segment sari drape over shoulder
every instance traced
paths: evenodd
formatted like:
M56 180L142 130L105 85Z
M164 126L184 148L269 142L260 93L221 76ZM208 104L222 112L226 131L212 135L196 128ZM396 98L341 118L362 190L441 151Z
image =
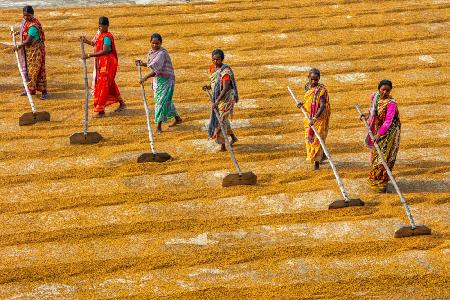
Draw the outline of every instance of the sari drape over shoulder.
M46 72L45 67L45 58L46 54L45 47L45 34L41 24L36 17L31 20L32 21L23 20L21 26L20 34L22 43L27 40L30 27L35 27L39 32L39 40L32 39L31 44L21 48L21 57L22 55L21 63L22 69L25 75L30 92L34 93L35 91L46 92L47 88Z
M95 57L94 72L93 84L94 108L94 112L104 112L105 107L115 103L119 103L123 102L117 85L115 79L118 67L118 58L113 35L109 32L103 33L98 32L92 41L96 43L94 47L95 52L103 51L104 39L107 36L111 41L111 52L106 55Z
M373 134L378 134L379 136L377 143L380 148L384 158L391 170L392 170L395 164L396 158L398 152L400 140L401 126L397 105L394 98L381 99L379 92L373 94L369 114L369 127ZM368 181L371 189L380 192L386 191L387 186L389 179L388 175L371 140L369 136L366 139L367 146L372 149L371 152L371 169Z
M217 104L217 109L219 113L221 121L225 128L227 136L233 134L231 127L230 119L232 116L234 105L239 99L237 87L233 71L229 66L224 64L220 69L214 71L214 63L210 67L210 81L213 94L213 101L215 102L219 96L224 86L225 81L230 81L230 88ZM213 111L211 111L210 120L208 128L208 137L215 139L218 144L223 144L225 141L221 132L221 128Z
M321 99L325 101L325 108L314 124L314 126L319 133L322 139L325 141L328 133L329 121L330 115L331 113L328 93L326 88L322 83L315 87L311 87L309 83L305 87L304 106L310 118L313 118L314 116L321 107ZM324 154L322 148L318 139L315 135L306 118L304 119L305 141L307 155L306 160L313 163L321 160Z
M147 66L153 70L157 75L153 78L153 86L155 106L155 123L165 122L175 117L178 117L178 113L172 99L173 97L175 82L175 78L173 66L169 55L166 49L162 48L155 50L151 49L147 56Z

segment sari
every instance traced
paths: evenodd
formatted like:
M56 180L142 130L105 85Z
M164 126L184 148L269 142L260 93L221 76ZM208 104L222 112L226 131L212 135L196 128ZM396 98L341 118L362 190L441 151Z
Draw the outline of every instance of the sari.
M224 64L220 69L214 71L214 63L210 67L210 81L213 94L212 102L215 102L222 90L224 85L224 81L229 80L230 82L230 88L224 96L217 104L217 110L220 117L220 121L224 126L226 132L225 136L234 134L231 128L230 118L232 117L234 105L239 100L237 88L233 71L229 66ZM217 144L224 144L225 142L218 120L213 110L211 110L210 120L208 128L208 137L215 139Z
M325 107L321 114L314 123L314 126L325 142L328 132L329 123L330 113L331 115L329 98L327 90L323 84L319 84L315 87L311 87L308 82L305 87L304 106L310 118L312 119L321 107L320 99L325 99ZM304 121L305 139L305 143L307 155L306 160L312 163L321 161L324 155L323 150L318 139L315 135L314 132L310 126L308 121L305 117Z
M99 31L93 39L95 52L103 51L104 38L108 36L112 43L111 48L112 51L106 55L95 57L95 61L93 75L94 75L93 82L93 89L92 93L94 97L94 112L104 112L106 106L116 103L123 103L118 87L115 81L115 77L118 69L118 58L113 36L110 32L103 33Z
M399 112L394 98L385 99L381 99L379 92L372 94L371 107L369 113L369 127L374 135L378 132L379 138L376 142L380 148L384 158L391 171L394 167L399 147L401 129L401 125L399 117ZM378 192L385 192L388 184L389 178L387 173L379 158L379 154L373 146L373 142L368 135L366 141L367 146L371 149L371 158L370 162L371 168L368 181L371 189Z
M166 49L162 48L155 51L151 49L147 56L147 66L153 70L157 75L153 78L153 86L155 106L155 123L164 122L179 116L172 99L174 91L175 79L172 62Z
M27 40L28 36L29 36L28 31L31 27L35 27L39 32L40 40L32 40L31 44L21 48L21 57L22 55L21 64L22 70L26 78L28 87L31 93L38 91L46 94L47 84L45 66L45 57L46 53L45 48L45 35L40 22L35 17L31 21L23 20L21 25L20 34L22 43Z

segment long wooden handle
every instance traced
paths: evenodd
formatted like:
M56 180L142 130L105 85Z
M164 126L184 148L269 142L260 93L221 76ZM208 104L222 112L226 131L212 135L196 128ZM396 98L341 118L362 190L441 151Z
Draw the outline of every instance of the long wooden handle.
M362 118L363 114L358 104L355 104L355 107L360 117L360 118L368 131L369 136L372 141L375 148L378 153L379 157L396 191L399 196L405 210L405 212L409 220L412 229L415 229L416 227L412 214L411 214L409 206L406 201L390 169L385 160L382 152L378 145L378 144L375 140L374 136L365 118Z
M146 117L148 133L149 135L149 140L151 152L156 155L156 150L154 146L153 134L150 121L150 114L148 104L146 98L145 89L143 84L141 84L141 89L143 100ZM138 64L139 80L142 80L142 69L140 64Z
M226 131L223 123L221 122L220 115L217 110L218 109L213 109L214 113L220 125L222 134L223 136L228 149L234 165L240 177L242 174L242 172L239 166L235 156L234 151L228 139ZM206 90L211 101L212 103L213 101L213 99L211 94L209 90Z
M84 134L86 137L88 130L88 117L89 103L88 105L89 99L89 88L88 81L87 68L87 64L86 59L83 59L84 71L84 80L85 94L85 98L84 117ZM84 42L82 40L80 44L82 55L84 58L85 56Z
M345 201L349 203L350 199L344 187L344 185L339 175L334 163L322 138L314 126L311 126L322 147L322 148L328 159L330 165L332 169L339 187ZM292 90L288 86L288 91L289 91L293 99L296 102L297 106L300 102L297 99L295 95ZM301 110L308 121L308 122L312 122L308 115L304 107L302 106L301 105Z
M33 113L35 114L37 111L35 105L28 87L27 81L23 72L18 53L17 49L15 52L15 54L17 63L20 74L22 79L23 85L25 89L27 96L29 102ZM13 44L15 46L17 46L14 32L14 28L11 26L10 28L12 36Z

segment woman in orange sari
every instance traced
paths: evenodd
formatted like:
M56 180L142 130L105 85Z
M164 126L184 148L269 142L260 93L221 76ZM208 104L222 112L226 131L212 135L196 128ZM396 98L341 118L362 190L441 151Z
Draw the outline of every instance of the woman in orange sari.
M321 161L326 159L319 141L311 127L313 124L316 129L325 142L328 132L330 113L330 106L328 93L326 87L321 83L319 83L320 77L320 71L313 67L309 72L308 77L309 81L305 86L304 103L300 103L299 106L303 105L309 115L311 122L304 118L305 142L307 155L306 160L314 164L314 170L318 170Z
M94 53L85 55L82 59L87 59L95 56L94 74L93 83L94 88L93 92L94 100L94 110L97 114L93 117L104 117L105 113L105 107L119 102L119 107L114 111L122 111L126 106L115 81L115 78L118 67L118 58L113 35L108 31L109 25L109 19L106 17L99 17L99 29L95 37L89 42L84 36L80 36L80 40L89 45L94 46Z
M47 91L47 84L45 66L45 47L44 43L45 39L45 35L41 24L38 19L34 17L34 9L30 6L25 6L23 9L23 20L21 26L20 32L14 32L15 35L20 35L21 43L14 48L14 50L21 50L21 63L23 72L27 81L28 88L31 94L35 95L36 91L40 91L41 95L40 99L44 100L48 98ZM21 96L26 96L26 92L22 92Z

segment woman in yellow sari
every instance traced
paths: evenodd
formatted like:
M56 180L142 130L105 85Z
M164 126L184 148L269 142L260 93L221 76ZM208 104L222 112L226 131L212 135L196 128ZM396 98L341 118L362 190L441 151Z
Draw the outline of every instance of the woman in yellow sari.
M305 86L304 103L300 103L299 107L303 106L306 110L312 122L308 122L306 118L304 120L305 138L305 142L307 155L306 160L314 164L314 170L318 170L320 162L326 159L319 141L315 135L311 127L313 125L319 133L323 140L325 141L328 133L329 120L330 116L330 106L328 93L326 87L321 83L319 83L320 77L320 70L313 68L309 72L308 77L309 81Z

